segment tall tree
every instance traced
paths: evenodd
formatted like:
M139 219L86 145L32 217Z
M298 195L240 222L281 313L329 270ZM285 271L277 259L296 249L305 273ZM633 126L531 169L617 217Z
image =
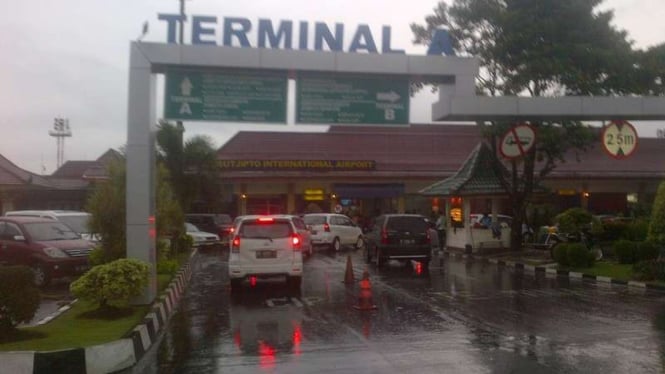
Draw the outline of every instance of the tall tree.
M459 55L479 57L481 65L481 73L477 80L477 89L480 94L492 96L505 95L540 96L589 95L613 95L638 91L634 81L638 59L624 33L611 25L612 12L596 10L603 0L454 0L451 6L441 2L425 20L425 25L411 24L416 43L428 43L434 29L445 26L449 30L454 48ZM521 247L521 228L527 206L537 185L562 162L587 150L597 138L596 134L583 124L575 121L547 122L535 120L530 122L538 134L536 144L522 160L509 162L510 176L502 182L513 204L512 249ZM507 123L492 122L479 124L496 152L496 139L513 124Z
M167 168L171 177L172 184L181 206L187 211L199 210L203 204L207 210L214 211L221 209L221 184L219 178L219 169L216 160L216 151L212 139L207 136L195 136L183 143L183 135L184 129L166 121L161 121L158 126L157 139L159 158Z

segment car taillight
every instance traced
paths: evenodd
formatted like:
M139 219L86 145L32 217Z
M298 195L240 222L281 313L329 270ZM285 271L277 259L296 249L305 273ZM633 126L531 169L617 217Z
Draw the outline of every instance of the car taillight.
M388 244L388 234L386 230L387 229L382 229L381 234L381 243L384 244Z
M232 241L231 252L234 253L239 253L240 239L240 237L239 236L235 236Z
M330 232L330 225L328 223L324 223L323 228L325 232Z
M301 248L302 241L300 236L297 234L293 234L291 238L292 245L294 250L300 250Z

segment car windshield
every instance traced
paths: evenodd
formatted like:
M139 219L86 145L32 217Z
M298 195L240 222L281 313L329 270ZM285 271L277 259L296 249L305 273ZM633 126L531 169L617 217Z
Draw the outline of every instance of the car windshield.
M62 216L58 217L58 220L64 223L77 233L81 234L84 233L90 233L89 224L90 215L86 214L84 215L80 215Z
M324 216L305 216L304 219L305 224L310 225L320 225L326 223L326 217Z
M393 217L388 220L387 229L391 230L404 231L426 231L429 227L428 223L424 217L411 217L405 216L403 217Z
M224 214L220 215L216 215L214 219L215 223L218 224L231 224L232 222L231 216Z
M268 238L273 239L289 237L291 234L291 225L287 222L272 222L268 223L255 221L253 222L246 222L242 224L239 231L239 235L244 238Z
M194 225L190 223L185 223L185 228L186 232L200 232L200 230Z
M80 236L68 226L61 222L57 222L52 222L28 223L24 225L31 238L35 241L45 241L68 240L80 239Z

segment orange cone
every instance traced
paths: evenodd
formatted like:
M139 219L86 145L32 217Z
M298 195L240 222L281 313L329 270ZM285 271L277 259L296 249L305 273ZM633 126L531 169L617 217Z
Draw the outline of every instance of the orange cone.
M364 311L369 310L373 310L377 309L377 306L373 304L371 287L371 283L369 279L369 273L367 269L365 269L362 280L359 283L360 290L359 295L359 301L357 306L354 306L355 309Z
M349 256L347 256L346 270L345 274L344 283L348 285L355 283L351 258L350 254Z

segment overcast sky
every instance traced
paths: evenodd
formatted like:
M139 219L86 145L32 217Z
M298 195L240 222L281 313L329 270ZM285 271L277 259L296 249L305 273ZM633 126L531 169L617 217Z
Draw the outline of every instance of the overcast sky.
M0 15L0 101L0 127L3 131L0 141L0 153L21 167L34 172L52 174L56 165L56 140L48 135L55 117L61 116L69 119L73 137L65 139L65 160L93 160L110 148L118 148L126 142L127 77L129 42L137 38L145 21L149 22L149 32L144 41L166 42L166 23L157 20L157 13L178 13L179 0L20 0L5 4ZM387 25L392 27L393 48L405 49L409 54L425 54L424 47L413 46L409 23L422 21L438 3L432 0L387 1L371 0L281 0L247 0L243 1L191 0L186 2L187 14L241 17L249 18L255 24L259 18L271 19L275 24L280 20L336 23L345 23L345 35L350 35L359 23L369 24L376 37L380 39L380 26ZM644 48L665 42L665 0L605 0L602 8L615 10L614 25L627 31L637 47ZM323 127L276 125L253 127L219 123L186 123L186 137L198 134L210 134L219 147L239 129L276 129L312 131ZM424 93L412 101L411 122L428 122L430 104L436 97ZM639 136L655 136L656 128L665 127L661 122L638 126ZM187 26L185 41L189 40Z

